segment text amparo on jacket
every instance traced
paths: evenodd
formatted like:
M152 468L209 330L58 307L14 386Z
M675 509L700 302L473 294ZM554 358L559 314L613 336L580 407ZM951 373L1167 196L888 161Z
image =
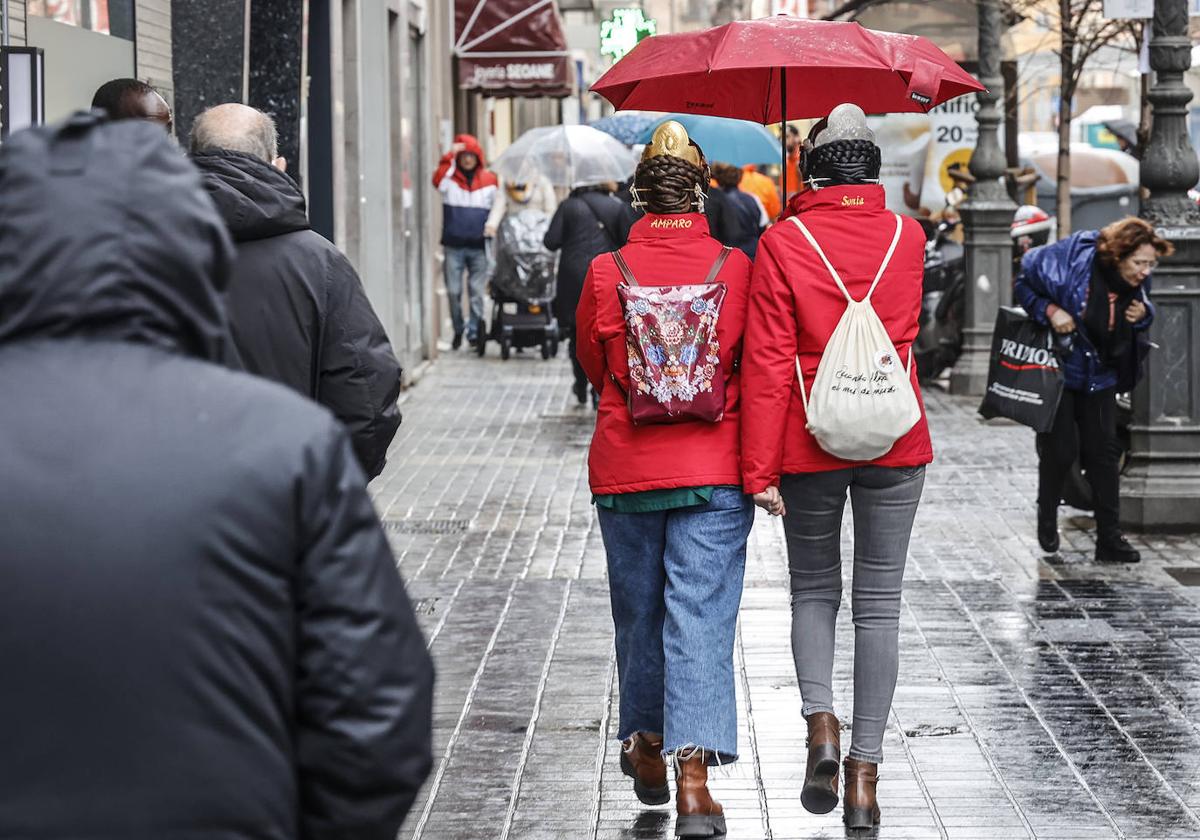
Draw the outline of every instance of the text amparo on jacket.
M344 429L326 410L280 386L215 364L229 340L222 300L231 250L228 235L192 166L156 127L136 120L105 125L82 113L63 127L20 131L0 151L0 474L0 837L189 840L392 839L430 767L432 666Z
M387 450L402 420L396 403L401 385L401 367L351 263L334 245L310 228L303 193L291 177L252 155L230 151L211 151L192 156L201 171L204 184L237 243L227 298L231 331L244 370L288 386L328 407L348 428L356 455L368 478L378 476L385 465Z

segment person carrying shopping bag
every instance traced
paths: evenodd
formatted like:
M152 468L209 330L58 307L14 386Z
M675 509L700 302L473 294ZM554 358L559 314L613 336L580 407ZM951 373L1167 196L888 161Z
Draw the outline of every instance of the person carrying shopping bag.
M708 766L732 763L738 756L733 647L753 505L740 486L738 431L741 418L738 369L751 266L744 253L723 246L709 235L703 204L710 175L702 153L678 123L667 122L657 130L635 174L634 198L647 212L633 226L627 246L591 261L577 312L578 359L601 399L589 457L589 477L606 550L619 675L621 764L643 804L668 803L667 762L676 773L677 837L714 837L726 834L723 810L707 790Z
M1063 391L1052 429L1038 434L1039 491L1037 501L1037 535L1042 550L1055 554L1061 546L1056 517L1067 477L1078 453L1093 491L1096 526L1095 562L1139 563L1140 554L1123 535L1120 528L1120 445L1117 433L1116 393L1132 390L1141 377L1150 347L1149 329L1155 314L1149 294L1150 278L1160 259L1173 253L1173 244L1158 236L1150 222L1128 216L1097 231L1081 231L1061 241L1028 251L1014 285L1015 296L1035 323L1050 327L1071 345L1063 360Z
M849 495L854 514L853 615L855 629L853 735L844 763L844 821L849 828L869 828L881 820L875 794L883 737L898 674L898 628L903 574L910 535L932 449L911 355L921 304L925 236L917 221L888 212L879 178L880 152L859 108L843 104L817 125L805 146L802 167L807 189L790 203L791 217L768 230L760 241L752 283L744 352L742 442L743 485L768 512L784 515L791 583L793 655L808 728L808 752L802 802L809 811L826 814L838 804L841 727L833 706L834 632L842 595L841 538L843 510Z

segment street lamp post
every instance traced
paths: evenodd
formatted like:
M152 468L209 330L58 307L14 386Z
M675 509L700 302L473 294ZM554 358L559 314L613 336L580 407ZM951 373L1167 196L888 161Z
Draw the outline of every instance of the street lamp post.
M974 179L965 202L960 209L965 231L966 280L964 338L963 351L951 374L950 389L957 394L982 395L986 387L992 337L998 307L1011 301L1011 247L1010 229L1015 207L1002 182L1006 167L1006 160L998 139L998 128L1002 120L998 105L1003 98L1003 82L1000 59L1002 26L1000 4L993 0L977 0L979 69L980 80L988 89L977 94L979 106L977 113L978 135L969 170Z
M1149 63L1156 77L1148 95L1152 109L1152 133L1141 164L1141 184L1150 194L1142 203L1141 215L1176 245L1176 253L1154 272L1152 297L1158 313L1151 329L1152 348L1146 375L1134 393L1130 461L1122 482L1122 524L1137 530L1195 529L1200 523L1200 209L1186 196L1200 172L1186 126L1187 106L1193 96L1182 78L1191 65L1191 44L1188 34L1188 0L1156 0Z

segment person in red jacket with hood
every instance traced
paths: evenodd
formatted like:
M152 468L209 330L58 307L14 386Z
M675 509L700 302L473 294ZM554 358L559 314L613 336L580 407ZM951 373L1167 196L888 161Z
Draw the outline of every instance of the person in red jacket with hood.
M807 146L803 168L809 188L790 202L790 207L812 234L847 287L844 295L816 251L795 223L777 223L761 238L752 282L744 352L742 438L743 485L768 511L784 514L793 604L792 646L809 734L809 753L802 802L809 811L825 814L837 805L841 729L832 704L835 623L842 592L840 545L844 505L848 494L854 511L854 566L852 604L855 628L853 736L845 763L844 820L850 828L869 828L880 820L875 790L885 728L897 678L900 599L907 548L932 449L915 367L910 360L922 300L924 233L914 218L900 220L886 208L883 187L878 185L880 151L856 106L841 106L814 132L816 144ZM796 369L810 387L831 337L848 306L847 295L860 302L867 294L895 236L896 246L869 300L908 372L921 417L883 456L868 462L845 461L826 452L809 431Z
M634 779L635 793L644 804L663 804L670 800L664 757L669 758L677 772L677 837L712 837L726 834L723 812L707 790L707 766L732 762L737 758L737 722L732 654L753 505L740 486L738 431L741 416L736 361L740 356L751 263L739 249L726 249L710 236L702 202L710 176L702 155L678 123L670 121L658 129L635 174L634 200L646 207L619 253L639 286L699 284L716 268L715 280L727 287L715 328L726 389L723 419L713 423L697 420L661 425L634 425L626 398L632 386L624 314L617 289L624 277L614 254L602 254L590 263L577 312L578 360L601 398L589 458L589 476L606 549L619 674L620 706L618 737L623 741L622 770ZM668 320L664 335L678 322Z
M441 242L443 246L445 279L454 331L452 347L457 350L461 345L465 328L468 342L473 344L478 339L483 315L483 296L488 276L488 267L484 246L486 224L498 191L497 177L485 168L483 152L476 138L469 134L458 134L451 148L442 158L432 180L443 199L443 228ZM464 324L462 305L464 271L468 276L468 292L470 304L470 320Z

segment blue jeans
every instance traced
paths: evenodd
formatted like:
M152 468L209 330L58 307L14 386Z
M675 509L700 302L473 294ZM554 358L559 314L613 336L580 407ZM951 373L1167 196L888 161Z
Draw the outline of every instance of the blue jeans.
M659 512L619 513L597 507L607 558L620 687L619 737L622 741L636 731L664 734L664 753L701 748L708 764L725 764L737 759L737 723L733 661L734 637L745 569L746 543L754 518L752 500L737 488L717 487L707 504Z
M464 270L468 275L468 292L470 300L470 320L466 332L469 340L476 339L483 316L483 296L488 274L488 262L483 248L444 246L444 275L453 327L456 335L464 333L464 321L462 312L463 278Z
M844 506L849 494L854 514L854 551L851 601L854 627L854 697L852 739L848 756L859 761L881 764L883 739L897 681L899 661L898 638L902 583L909 542L924 483L925 467L890 468L867 465L823 472L784 475L779 486L787 508L784 525L788 553L792 601L792 648L805 716L818 712L834 713L832 685L836 621L842 597L841 535Z

